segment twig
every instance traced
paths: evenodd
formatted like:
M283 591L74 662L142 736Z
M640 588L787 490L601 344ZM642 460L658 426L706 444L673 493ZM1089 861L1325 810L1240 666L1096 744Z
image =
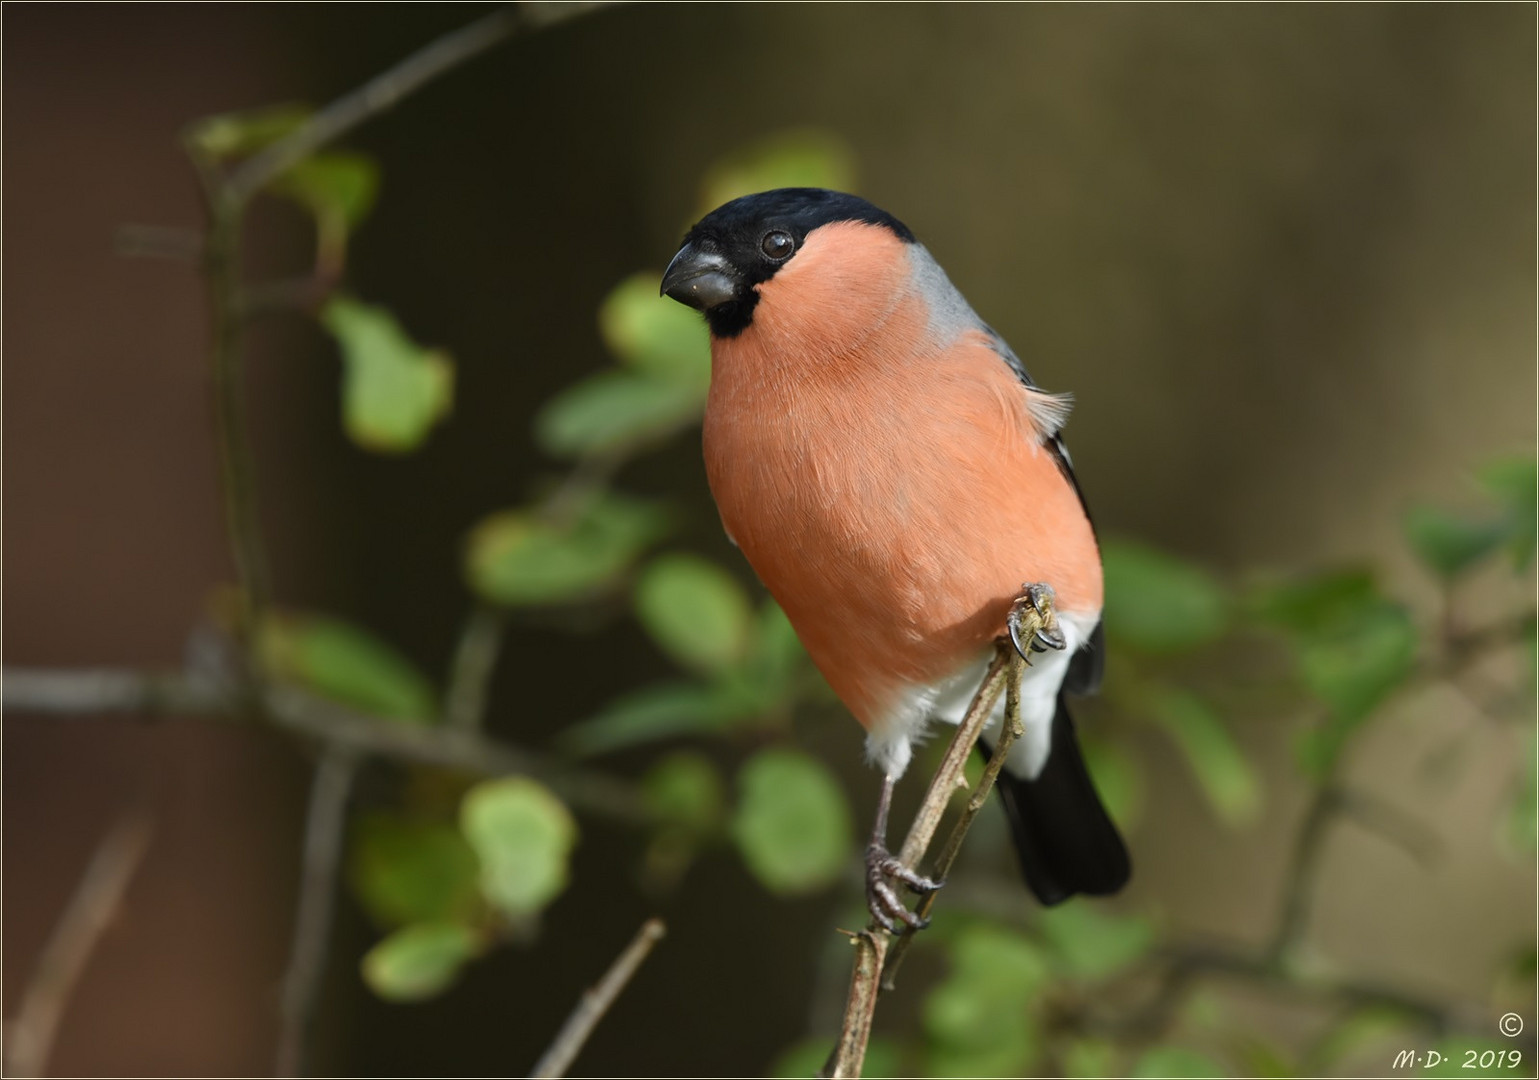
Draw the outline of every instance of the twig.
M598 3L530 3L499 10L460 29L444 35L320 110L294 132L246 160L230 176L225 186L235 202L243 202L301 160L399 103L429 82L513 36L518 30L548 27L607 5Z
M880 992L882 971L891 936L882 928L873 926L851 936L856 955L841 1032L829 1059L820 1075L833 1078L859 1077L867 1050L875 1009Z
M333 745L324 752L314 772L307 812L301 880L295 925L280 1003L280 1028L274 1076L297 1077L305 1075L306 1048L324 977L340 861L343 853L347 806L359 760L354 750Z
M263 693L264 718L277 728L370 755L413 764L449 767L480 775L535 775L566 800L584 810L632 823L648 821L650 814L633 786L599 773L582 771L533 753L473 733L403 725L341 706L292 686L273 683ZM7 668L3 675L4 711L80 716L109 713L195 716L239 720L250 717L250 707L220 685L181 676L112 669L41 669Z
M990 717L1012 669L1014 650L1008 641L1001 641L980 687L949 744L908 833L898 858L905 866L916 867L928 849L952 795L965 782L963 775L969 753ZM856 957L840 1035L821 1075L836 1078L859 1077L881 986L883 966L891 936L873 920L864 931L855 936Z
M132 816L119 821L101 840L38 962L36 972L23 993L20 1008L7 1027L7 1076L42 1076L61 1019L73 991L101 937L112 918L149 845L153 828L147 816Z
M209 361L214 399L215 435L225 522L239 590L235 619L235 636L246 656L245 674L255 681L261 673L255 658L255 628L268 600L267 566L258 517L255 470L246 424L243 387L242 320L244 305L240 283L240 207L217 182L213 165L200 157L189 139L188 145L202 181L210 222L205 254L212 327Z
M664 937L667 928L661 919L653 918L644 923L632 941L613 963L598 984L586 991L552 1043L530 1072L530 1078L554 1078L564 1076L605 1014L658 942Z
M930 875L937 880L945 880L948 876L974 819L985 804L1015 740L1024 733L1020 711L1020 694L1024 663L1012 650L1005 653L1008 665L1006 681L1006 711L999 737L983 773L961 815L955 823L934 864ZM888 955L882 981L882 991L895 989L897 971L916 934L906 933L899 938ZM923 895L915 911L922 917L927 917L938 896L937 891Z
M1324 849L1323 839L1331 820L1340 810L1340 801L1331 776L1326 776L1314 792L1295 841L1291 860L1285 876L1282 904L1276 929L1264 953L1265 963L1278 968L1287 962L1288 955L1302 937L1307 926L1310 905Z
M954 792L965 785L963 778L968 755L990 717L1004 687L1013 651L1008 644L1003 642L998 645L995 656L976 695L963 718L934 776L898 857L905 866L916 867L930 844Z
M489 687L501 647L504 619L500 612L484 604L478 604L471 612L462 631L453 660L443 708L444 722L449 729L461 731L475 731L483 724Z

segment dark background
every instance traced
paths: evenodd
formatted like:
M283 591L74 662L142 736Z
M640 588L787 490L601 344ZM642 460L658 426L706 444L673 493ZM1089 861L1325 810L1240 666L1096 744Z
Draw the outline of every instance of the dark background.
M1476 465L1534 446L1534 12L1531 6L647 6L610 11L503 48L436 84L348 140L383 163L383 198L351 253L350 286L459 359L455 414L420 454L395 461L357 451L339 431L337 361L308 322L274 317L253 332L250 372L264 518L283 602L354 617L441 673L467 600L457 564L464 530L551 470L528 438L530 416L550 393L606 361L592 321L599 299L626 273L665 262L696 204L707 164L763 133L809 125L833 131L856 151L863 194L907 221L1046 387L1078 397L1068 440L1100 526L1232 570L1374 556L1405 592L1419 582L1399 541L1398 517L1411 498L1465 498ZM117 257L113 236L125 222L200 227L196 188L176 136L194 118L281 101L326 101L485 8L472 6L11 6L4 24L6 664L175 666L214 586L228 578L211 450L202 284L186 266ZM158 820L153 849L67 1014L52 1065L56 1073L244 1074L268 1070L296 879L307 757L274 734L191 722L5 717L5 994L13 1002L98 836L126 805L149 803ZM1349 831L1329 851L1312 942L1341 966L1445 996L1482 995L1497 957L1533 936L1533 874L1492 853L1484 831L1521 746L1490 746L1452 787L1414 789L1414 767L1459 701L1435 699L1375 738L1358 781L1414 802L1451 843L1434 874ZM630 884L628 838L586 821L571 893L553 908L538 946L498 953L448 996L421 1007L378 1004L354 974L372 931L345 901L315 1067L337 1073L508 1073L526 1069L581 991L653 908ZM772 900L726 855L700 863L665 912L673 931L581 1060L583 1072L734 1074L762 1064L804 1032L834 902ZM1251 726L1243 738L1271 782L1266 820L1242 835L1215 831L1172 757L1151 777L1129 905L1159 910L1167 927L1245 936L1264 924L1300 800L1286 785L1288 732ZM617 626L604 672L585 671L570 635L515 629L493 693L492 730L531 745L667 666L634 629ZM698 510L686 539L725 557L691 440L628 472L634 490L688 492ZM249 235L252 274L297 272L310 239L299 215L274 205L255 215ZM814 737L845 770L862 808L874 791L853 724ZM362 797L385 797L391 778L372 776Z

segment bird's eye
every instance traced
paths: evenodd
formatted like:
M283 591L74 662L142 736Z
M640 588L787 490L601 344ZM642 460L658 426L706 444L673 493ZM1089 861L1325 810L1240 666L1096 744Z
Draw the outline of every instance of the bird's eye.
M761 241L761 250L769 258L776 261L782 261L791 255L795 247L794 239L789 233L782 230L772 230L764 235Z

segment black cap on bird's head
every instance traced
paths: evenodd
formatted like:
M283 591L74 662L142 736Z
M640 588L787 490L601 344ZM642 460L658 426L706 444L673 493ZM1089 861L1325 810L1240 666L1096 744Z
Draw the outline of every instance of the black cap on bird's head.
M909 244L915 237L901 221L857 196L818 188L784 188L740 197L712 211L692 228L664 274L660 293L703 312L714 337L734 337L749 326L759 297L757 286L768 280L797 253L808 233L821 226L845 220L885 227Z

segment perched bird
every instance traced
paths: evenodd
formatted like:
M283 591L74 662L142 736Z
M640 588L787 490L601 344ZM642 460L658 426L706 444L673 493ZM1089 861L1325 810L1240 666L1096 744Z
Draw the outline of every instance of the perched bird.
M880 923L923 924L896 896L895 881L921 892L938 886L890 856L884 833L893 790L931 719L957 724L976 691L1024 582L1031 602L1052 597L1059 633L1041 638L1021 686L1024 735L1014 743L999 785L1027 883L1043 903L1117 891L1130 875L1126 849L1097 796L1077 744L1063 695L1094 691L1102 669L1102 570L1096 537L1060 435L1071 401L1038 389L1014 352L968 305L930 253L899 220L859 197L821 189L788 188L741 197L711 212L691 229L663 277L661 293L703 312L711 333L712 372L702 438L707 475L725 530L785 612L815 665L868 733L868 754L885 778L867 861L868 904Z

